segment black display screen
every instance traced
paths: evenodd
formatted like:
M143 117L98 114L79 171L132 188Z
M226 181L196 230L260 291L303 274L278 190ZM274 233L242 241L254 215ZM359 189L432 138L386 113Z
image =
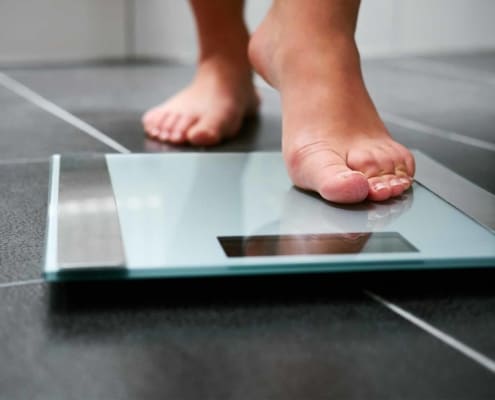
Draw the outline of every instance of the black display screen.
M318 255L370 253L417 252L419 251L401 235L396 232L357 232L353 233L346 233L287 235L228 236L217 237L225 253L229 257L285 256L296 255Z

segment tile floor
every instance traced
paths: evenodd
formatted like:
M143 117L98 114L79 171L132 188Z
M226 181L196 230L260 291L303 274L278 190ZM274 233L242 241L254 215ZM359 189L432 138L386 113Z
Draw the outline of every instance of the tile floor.
M156 144L143 138L139 120L143 111L176 91L190 79L194 69L174 64L127 64L3 69L0 81L0 315L0 398L12 399L95 398L116 399L145 398L320 399L341 398L482 399L495 398L495 273L490 270L386 273L355 275L200 280L46 285L40 280L48 186L48 158L52 153L115 152L112 148L6 87L5 76L15 80L133 152L196 151L188 147L178 148ZM366 61L363 66L370 91L390 130L403 144L420 150L495 195L495 52ZM280 145L280 105L276 92L262 88L264 102L260 118L245 125L241 137L221 146L214 151L278 150ZM484 355L492 370L452 348L363 293L367 288Z

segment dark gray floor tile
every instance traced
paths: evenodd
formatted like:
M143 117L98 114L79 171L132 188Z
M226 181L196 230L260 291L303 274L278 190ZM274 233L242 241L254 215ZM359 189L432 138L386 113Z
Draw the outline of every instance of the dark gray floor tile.
M436 327L492 359L495 359L495 338L493 334L495 330L495 290L492 284L495 278L495 270L466 270L462 271L438 271L425 274L408 274L408 279L401 280L397 279L390 285L385 276L385 282L379 282L375 279L376 283L372 284L381 295L390 300Z
M421 59L438 63L438 65L447 65L455 69L458 73L463 75L466 79L478 79L480 76L484 78L490 78L495 79L495 52L491 51L489 52L479 52L459 54L432 55L421 57Z
M8 71L8 75L21 82L65 109L75 113L86 112L126 111L130 110L141 113L162 102L167 98L174 94L190 81L194 74L194 67L181 65L156 63L142 65L90 66L78 68L55 68L36 70L29 69Z
M194 71L189 67L153 66L107 68L101 67L81 70L77 69L61 69L55 74L49 70L40 72L24 71L14 75L43 93L49 93L49 97L90 123L133 151L194 151L192 147L176 147L164 145L148 140L143 135L139 118L147 107L160 101L173 93L188 82ZM475 149L459 144L408 130L409 136L404 128L392 126L392 130L399 131L399 139L409 146L416 147L430 154L440 161L482 186L493 192L494 188L489 172L493 170L492 152ZM260 118L256 121L251 121L244 127L245 131L237 138L213 150L213 151L279 150L281 126L280 119L280 105L277 93L269 90L262 90L264 100ZM408 85L407 74L396 74L388 78L385 73L379 72L381 64L372 63L368 68L372 71L372 76L376 91L381 93L376 95L381 108L390 111L386 106L393 102L395 108L391 111L400 111L404 108L421 109L423 102L416 97L417 93L401 95L395 83L400 83L403 89ZM383 90L377 83L381 79L395 82L390 87L390 93L383 95ZM481 157L463 157L467 153ZM67 93L67 86L77 95ZM402 103L396 101L396 97L403 99ZM444 105L447 109L451 108L451 103ZM487 161L478 163L479 158Z
M453 79L447 75L432 74L426 71L408 67L408 60L396 59L383 61L364 61L364 69L368 85L372 95L379 107L385 111L407 117L432 126L488 141L495 142L492 128L495 116L492 105L495 99L495 95L491 87L480 83ZM98 120L107 118L103 114L123 115L125 121L132 121L136 117L140 117L145 110L169 97L189 82L194 72L193 67L162 65L130 65L132 66L97 67L12 71L8 71L12 76L50 98L63 107L76 114L85 116L92 115ZM138 122L131 126L139 126Z
M2 393L8 398L126 398L237 399L270 398L296 399L365 398L369 399L424 398L475 399L491 398L495 389L493 375L380 306L364 298L335 294L337 287L320 283L315 289L316 281L232 281L205 280L184 282L147 282L129 285L68 285L49 288L44 284L0 290L0 318L1 358L10 361L2 365ZM249 287L249 283L256 284L256 293Z
M57 118L6 89L0 85L0 101L2 117L0 121L0 160L5 160L48 157L55 153L78 152L112 152L112 149L67 123Z
M360 287L369 287L484 353L494 356L493 325L493 276L485 275L477 281L475 270L460 276L442 270L441 275L415 274L393 280L390 274L341 278L336 276L221 279L206 280L18 286L0 289L0 358L9 361L0 367L0 393L8 398L228 398L417 398L482 399L495 397L495 380L485 369L361 294ZM181 88L194 74L191 67L143 65L12 71L8 73L134 151L193 151L192 147L166 147L143 138L139 119L143 112ZM424 73L414 73L380 61L366 64L373 95L382 109L438 127L484 139L491 116L487 114L490 95L473 80L458 84ZM48 173L47 162L0 164L0 191L7 194L0 205L2 224L0 244L0 283L39 278L45 225ZM12 117L10 122L0 121L0 130L14 133L6 139L0 135L0 159L12 152L16 158L45 157L54 152L111 151L104 146L95 150L93 139L0 89L0 102ZM419 149L475 183L495 193L493 153L388 124L389 128L403 144ZM260 119L247 122L242 135L212 151L278 150L280 145L280 106L277 93L263 90L264 101ZM31 131L39 128L45 141L33 141ZM456 97L461 87L469 96Z
M495 153L459 143L427 135L389 123L387 125L389 130L398 141L408 147L420 150L432 158L446 166L456 173L468 179L477 185L495 194Z
M411 67L408 62L400 60L370 62L365 65L364 72L370 92L378 108L389 113L398 115L437 128L457 133L489 142L495 143L495 137L493 129L495 125L495 116L493 105L495 101L495 92L492 86L479 82L467 81L453 78L447 75L433 74L426 70L418 70Z
M1 195L0 210L0 283L41 278L41 266L43 254L43 248L47 207L49 170L47 162L37 162L33 163L0 163L0 191Z
M126 67L121 66L109 67L100 67L76 69L10 71L12 76L45 96L114 139L121 144L135 152L186 151L203 151L206 149L196 149L190 146L171 146L158 143L145 138L141 123L141 117L146 110L174 94L189 82L194 72L193 67L183 66L145 65ZM262 95L265 100L260 118L247 120L237 138L226 142L220 146L208 150L211 151L233 151L280 150L281 127L278 95L270 90L262 90Z
M396 303L418 316L424 319L439 329L452 335L465 344L473 348L492 359L495 359L495 339L492 334L495 330L495 295L492 290L489 294L477 293L460 296L454 292L449 295L437 295L432 298L425 296L420 297L416 294L407 300L399 298Z
M133 151L146 151L193 150L190 148L176 148L157 144L143 138L139 118L147 108L162 101L187 83L193 74L192 67L150 65L152 66L109 67L33 71L29 70L12 73L18 79L51 98L63 107L91 123ZM449 79L436 79L423 74L415 74L392 67L385 62L365 62L365 69L372 94L381 110L435 126L489 141L493 139L492 128L495 116L491 108L493 92L468 82L453 82ZM280 142L280 107L278 97L274 92L263 90L264 103L258 124L252 123L244 127L247 133L225 145L225 150L277 149ZM461 96L461 91L468 94Z
M495 52L487 52L489 53L448 54L444 55L410 56L393 58L386 61L387 67L394 67L404 71L408 71L414 74L424 74L436 79L445 80L449 79L456 81L467 82L473 85L495 87ZM374 64L383 65L384 60L376 60L369 63Z

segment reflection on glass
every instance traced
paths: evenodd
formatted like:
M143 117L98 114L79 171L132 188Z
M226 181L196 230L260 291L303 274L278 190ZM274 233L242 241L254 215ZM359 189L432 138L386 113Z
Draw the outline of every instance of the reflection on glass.
M247 237L236 236L232 237L219 237L218 239L227 257L249 257L264 256L315 255L369 253L414 252L419 251L397 232L360 232L358 233L332 234L279 235L263 235Z
M328 202L316 195L292 187L286 194L282 207L281 217L279 221L273 221L274 225L279 224L281 234L298 232L303 233L323 232L332 233L363 232L370 232L383 230L411 208L414 197L412 189L397 198L382 203L366 202L354 205L339 205Z

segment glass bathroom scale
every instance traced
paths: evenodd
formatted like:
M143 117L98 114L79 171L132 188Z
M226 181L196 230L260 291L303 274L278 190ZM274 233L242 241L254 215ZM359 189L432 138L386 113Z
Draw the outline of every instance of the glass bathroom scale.
M218 276L413 269L489 267L495 266L494 197L449 171L422 154L415 151L419 174L412 188L400 197L383 203L366 202L358 205L343 206L327 202L315 194L296 189L288 179L281 153L254 152L250 153L177 153L118 155L54 155L51 160L51 175L44 268L44 276L49 281L74 280ZM460 197L449 189L467 184Z

